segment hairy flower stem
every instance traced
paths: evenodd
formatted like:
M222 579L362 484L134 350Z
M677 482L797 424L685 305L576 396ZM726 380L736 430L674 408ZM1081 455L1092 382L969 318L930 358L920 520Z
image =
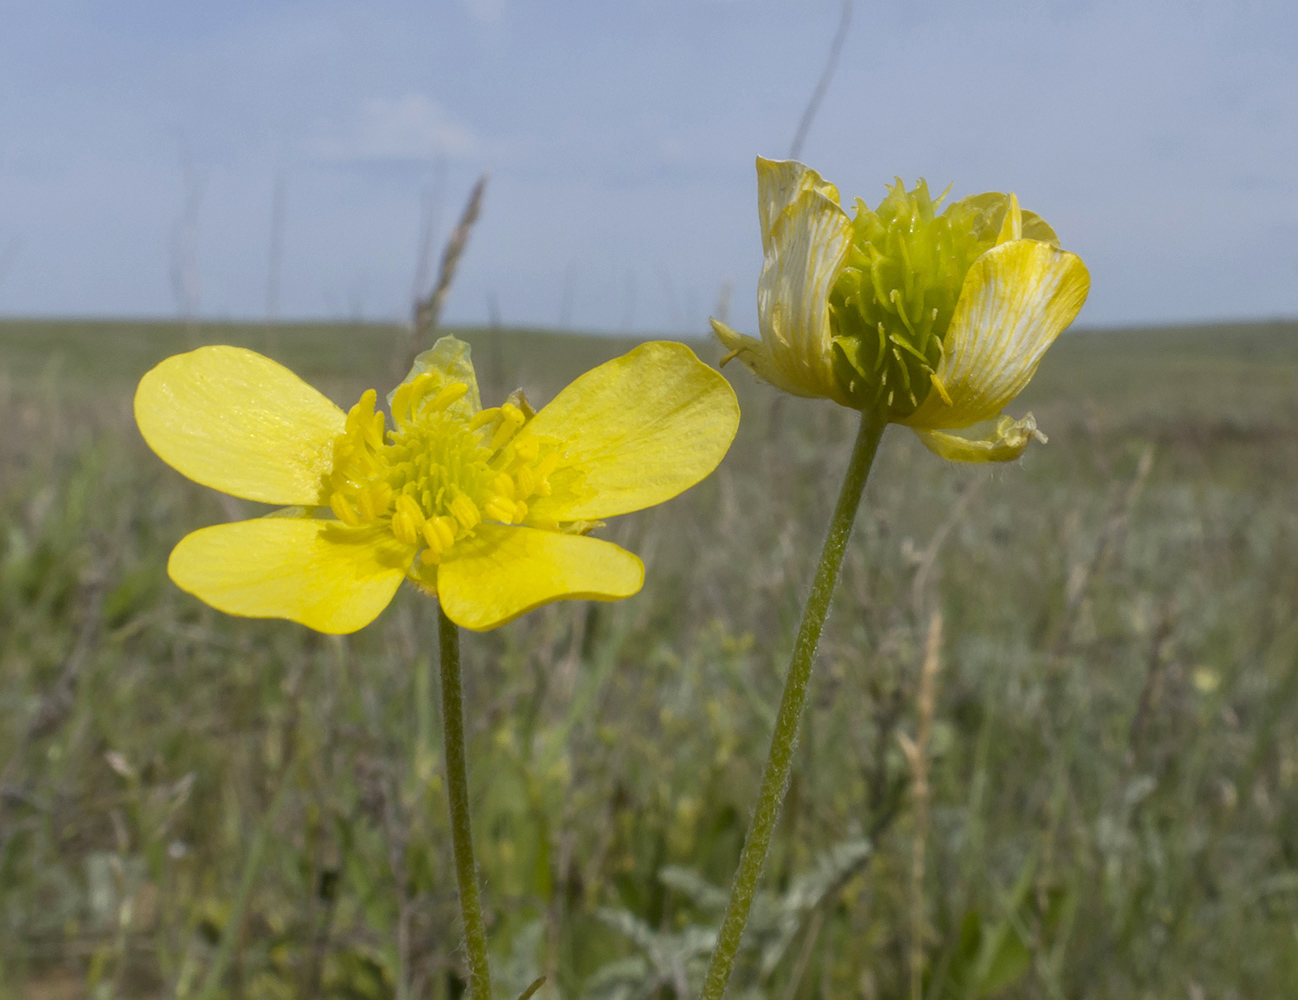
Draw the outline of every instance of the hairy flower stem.
M459 629L439 607L439 631L445 760L453 850L461 908L469 975L469 997L473 1000L492 1000L485 933L472 843L459 646Z
M776 720L770 751L763 775L760 792L702 992L702 1000L720 1000L725 993L785 793L815 653L864 488L886 423L863 411L845 478L830 524L798 632Z

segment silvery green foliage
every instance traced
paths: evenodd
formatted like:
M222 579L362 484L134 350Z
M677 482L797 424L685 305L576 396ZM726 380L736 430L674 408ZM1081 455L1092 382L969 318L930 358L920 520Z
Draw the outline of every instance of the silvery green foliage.
M640 954L604 965L587 981L588 996L595 1000L642 1000L665 986L679 998L699 992L707 960L714 945L728 894L690 869L670 865L659 871L660 881L686 898L710 918L707 926L693 925L674 933L656 931L626 909L602 909L599 914L601 920L633 942ZM766 983L813 912L828 900L871 857L871 843L863 838L837 843L818 857L811 870L797 877L782 895L764 889L755 896L743 939L742 950L757 957L760 982ZM764 995L756 986L734 996L759 998Z
M699 992L707 960L716 943L716 929L694 925L674 933L656 931L629 911L621 909L602 908L597 914L600 920L629 939L639 949L640 955L603 965L587 982L587 995L594 1000L639 1000L650 997L661 988L671 989L678 998Z
M546 934L544 922L540 919L531 921L514 934L507 954L494 954L491 961L492 975L492 992L497 1000L516 1000L535 980L539 974L537 958Z

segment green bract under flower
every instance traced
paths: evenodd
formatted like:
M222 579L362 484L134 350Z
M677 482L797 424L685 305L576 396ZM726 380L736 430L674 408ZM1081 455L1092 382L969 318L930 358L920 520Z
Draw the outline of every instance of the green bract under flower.
M1061 250L1055 232L1037 215L1021 210L1013 194L987 193L960 199L939 212L945 195L933 200L923 179L909 192L899 178L876 210L857 200L855 219L841 209L837 189L801 163L758 160L758 196L765 260L757 292L761 339L745 336L713 320L713 327L724 344L759 376L794 394L823 397L914 428L928 446L942 456L967 462L1017 458L1032 437L1041 438L1030 415L1019 421L1001 417L1000 409L1027 384L1047 347L1079 312L1090 284L1081 258ZM986 422L990 435L975 439L945 432Z

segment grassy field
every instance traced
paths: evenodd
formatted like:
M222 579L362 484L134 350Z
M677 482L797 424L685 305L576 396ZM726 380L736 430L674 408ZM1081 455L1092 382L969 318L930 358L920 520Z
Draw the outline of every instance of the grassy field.
M926 998L1270 998L1292 995L1298 972L1298 323L1067 334L1012 412L1032 409L1051 440L1008 468L945 465L900 428L886 434L823 641L788 801L731 995L780 999L909 997L912 954L922 955ZM245 344L282 360L346 407L366 387L389 388L404 333L383 327L284 327L0 322L0 878L0 997L457 998L463 989L435 692L435 607L405 590L375 625L347 639L321 637L292 624L226 618L176 590L165 577L166 552L188 530L258 510L185 481L146 450L129 415L133 383L157 359L203 341ZM680 998L695 989L752 804L796 620L851 442L851 413L782 396L730 368L745 414L736 444L715 476L666 506L612 522L604 533L644 557L649 578L640 596L614 605L558 604L464 643L474 812L499 997L511 998L544 973L543 998ZM544 332L469 330L486 402L521 384L538 406L579 371L626 350L627 341ZM922 726L916 696L934 612L943 622L928 753L931 805L921 819L904 742ZM916 841L926 847L922 892L911 877Z

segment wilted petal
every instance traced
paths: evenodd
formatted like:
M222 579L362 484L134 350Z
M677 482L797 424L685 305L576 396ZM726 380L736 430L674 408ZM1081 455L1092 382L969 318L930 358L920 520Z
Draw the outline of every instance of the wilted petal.
M795 395L806 396L806 392L798 386L786 380L782 371L776 364L766 344L761 340L738 332L713 318L709 320L715 333L728 352L721 360L722 367L732 360L737 359L747 366L756 376L777 388Z
M971 437L933 430L916 430L916 434L928 449L948 460L971 463L1003 462L1016 460L1023 454L1031 440L1046 441L1046 436L1037 429L1034 417L1030 413L1019 421L1003 415L988 434L982 437Z

